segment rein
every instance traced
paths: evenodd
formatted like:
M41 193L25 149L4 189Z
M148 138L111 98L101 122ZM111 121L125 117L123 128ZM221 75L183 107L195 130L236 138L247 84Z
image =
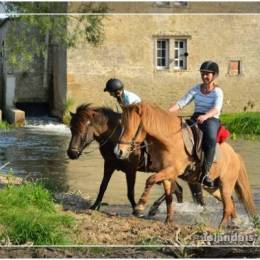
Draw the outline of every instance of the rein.
M119 141L116 143L121 144L125 144L130 145L130 153L134 152L135 150L143 148L148 146L152 144L147 144L149 143L141 145L143 143L141 142L137 142L135 141L143 126L142 121L140 121L140 122L137 129L135 134L131 141L127 142L128 141ZM182 130L182 126L180 129L176 131L173 135L174 135L181 131ZM197 124L196 120L195 123L194 121L190 127L196 124ZM182 118L189 117L191 116L180 116Z
M135 134L131 141L127 142L125 141L118 141L119 144L126 144L131 145L131 148L134 148L135 145L140 144L141 144L141 142L137 142L135 141L138 135L142 129L143 125L141 121L140 122L137 129Z

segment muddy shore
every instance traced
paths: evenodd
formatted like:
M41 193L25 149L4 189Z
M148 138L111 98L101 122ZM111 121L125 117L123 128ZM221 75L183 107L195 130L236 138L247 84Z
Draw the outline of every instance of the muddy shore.
M139 219L133 216L125 217L89 210L83 210L79 213L69 212L75 216L77 224L73 234L74 245L65 247L54 247L50 246L42 247L2 247L0 251L0 258L6 257L10 258L17 257L21 257L32 258L37 257L41 258L58 257L63 258L67 257L88 258L162 258L205 257L209 258L240 257L260 257L260 245L259 241L233 241L231 244L224 241L207 241L203 240L203 235L207 232L215 235L217 231L207 227L197 226L192 226L166 225L162 222L145 219ZM241 230L233 228L225 231L225 234L235 234L236 232L240 234L256 236L255 230Z
M232 225L223 231L218 230L204 225L179 225L175 223L167 225L160 221L145 218L143 219L137 218L131 215L126 216L118 215L117 212L101 212L89 210L90 202L76 194L55 194L54 199L57 203L57 208L70 214L75 218L76 224L72 232L72 238L73 244L65 247L53 246L46 246L42 247L30 245L17 246L9 245L0 247L0 258L101 258L183 258L196 257L217 258L252 257L256 258L260 257L260 239L259 230L252 226L242 228L238 225ZM6 182L1 180L2 184Z

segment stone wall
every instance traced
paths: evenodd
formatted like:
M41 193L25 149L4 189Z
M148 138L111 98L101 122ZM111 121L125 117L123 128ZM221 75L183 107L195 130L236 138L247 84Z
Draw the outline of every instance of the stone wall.
M260 104L256 101L260 100L260 74L258 70L260 63L259 39L260 31L260 15L203 14L173 15L144 14L140 15L115 14L104 17L105 41L97 47L92 47L87 44L81 48L68 50L67 67L67 73L68 95L75 101L75 105L85 102L91 102L97 105L111 105L115 102L103 89L107 80L112 77L120 78L125 84L126 88L137 93L142 99L156 103L165 108L182 96L192 85L200 81L199 66L204 60L213 59L220 65L220 75L217 82L224 90L225 98L223 112L242 111L249 101L254 104L253 110L260 110ZM176 37L181 36L187 37L188 43L188 66L186 71L158 71L155 67L155 39L159 36ZM237 76L228 75L229 60L241 60L241 74Z
M2 68L0 79L0 93L4 93L5 78L7 74L15 75L16 79L15 98L14 102L26 102L30 103L37 102L48 102L48 88L44 88L43 85L44 62L44 58L35 58L33 63L29 69L23 70L17 70L13 68L7 64L6 55L8 55L7 50L8 47L6 41L6 34L8 30L9 22L10 21L6 20L0 25L0 46L2 55L1 57L0 68ZM1 107L4 105L0 103ZM21 28L22 31L22 25Z

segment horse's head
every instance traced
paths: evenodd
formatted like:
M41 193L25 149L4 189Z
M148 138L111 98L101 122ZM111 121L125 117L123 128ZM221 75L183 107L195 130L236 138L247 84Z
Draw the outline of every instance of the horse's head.
M117 145L115 147L114 152L118 159L124 159L128 158L131 153L137 149L140 149L140 144L144 141L146 133L143 128L142 121L142 105L140 104L134 104L136 105L131 105L123 109L122 118L122 132Z
M78 107L76 111L76 113L71 113L70 129L71 131L71 138L69 146L67 153L70 159L76 159L80 156L82 152L94 139L96 133L95 120L96 122L97 112L93 109L88 106L90 105L83 105L79 107Z

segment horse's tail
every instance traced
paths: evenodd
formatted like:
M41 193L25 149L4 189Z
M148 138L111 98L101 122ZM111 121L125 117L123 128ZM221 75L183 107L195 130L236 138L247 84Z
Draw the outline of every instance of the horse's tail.
M239 198L242 202L248 214L252 216L255 215L256 211L255 210L255 206L252 193L251 190L248 177L246 171L245 165L243 160L239 155L240 162L240 166L239 175L235 186L235 190Z

